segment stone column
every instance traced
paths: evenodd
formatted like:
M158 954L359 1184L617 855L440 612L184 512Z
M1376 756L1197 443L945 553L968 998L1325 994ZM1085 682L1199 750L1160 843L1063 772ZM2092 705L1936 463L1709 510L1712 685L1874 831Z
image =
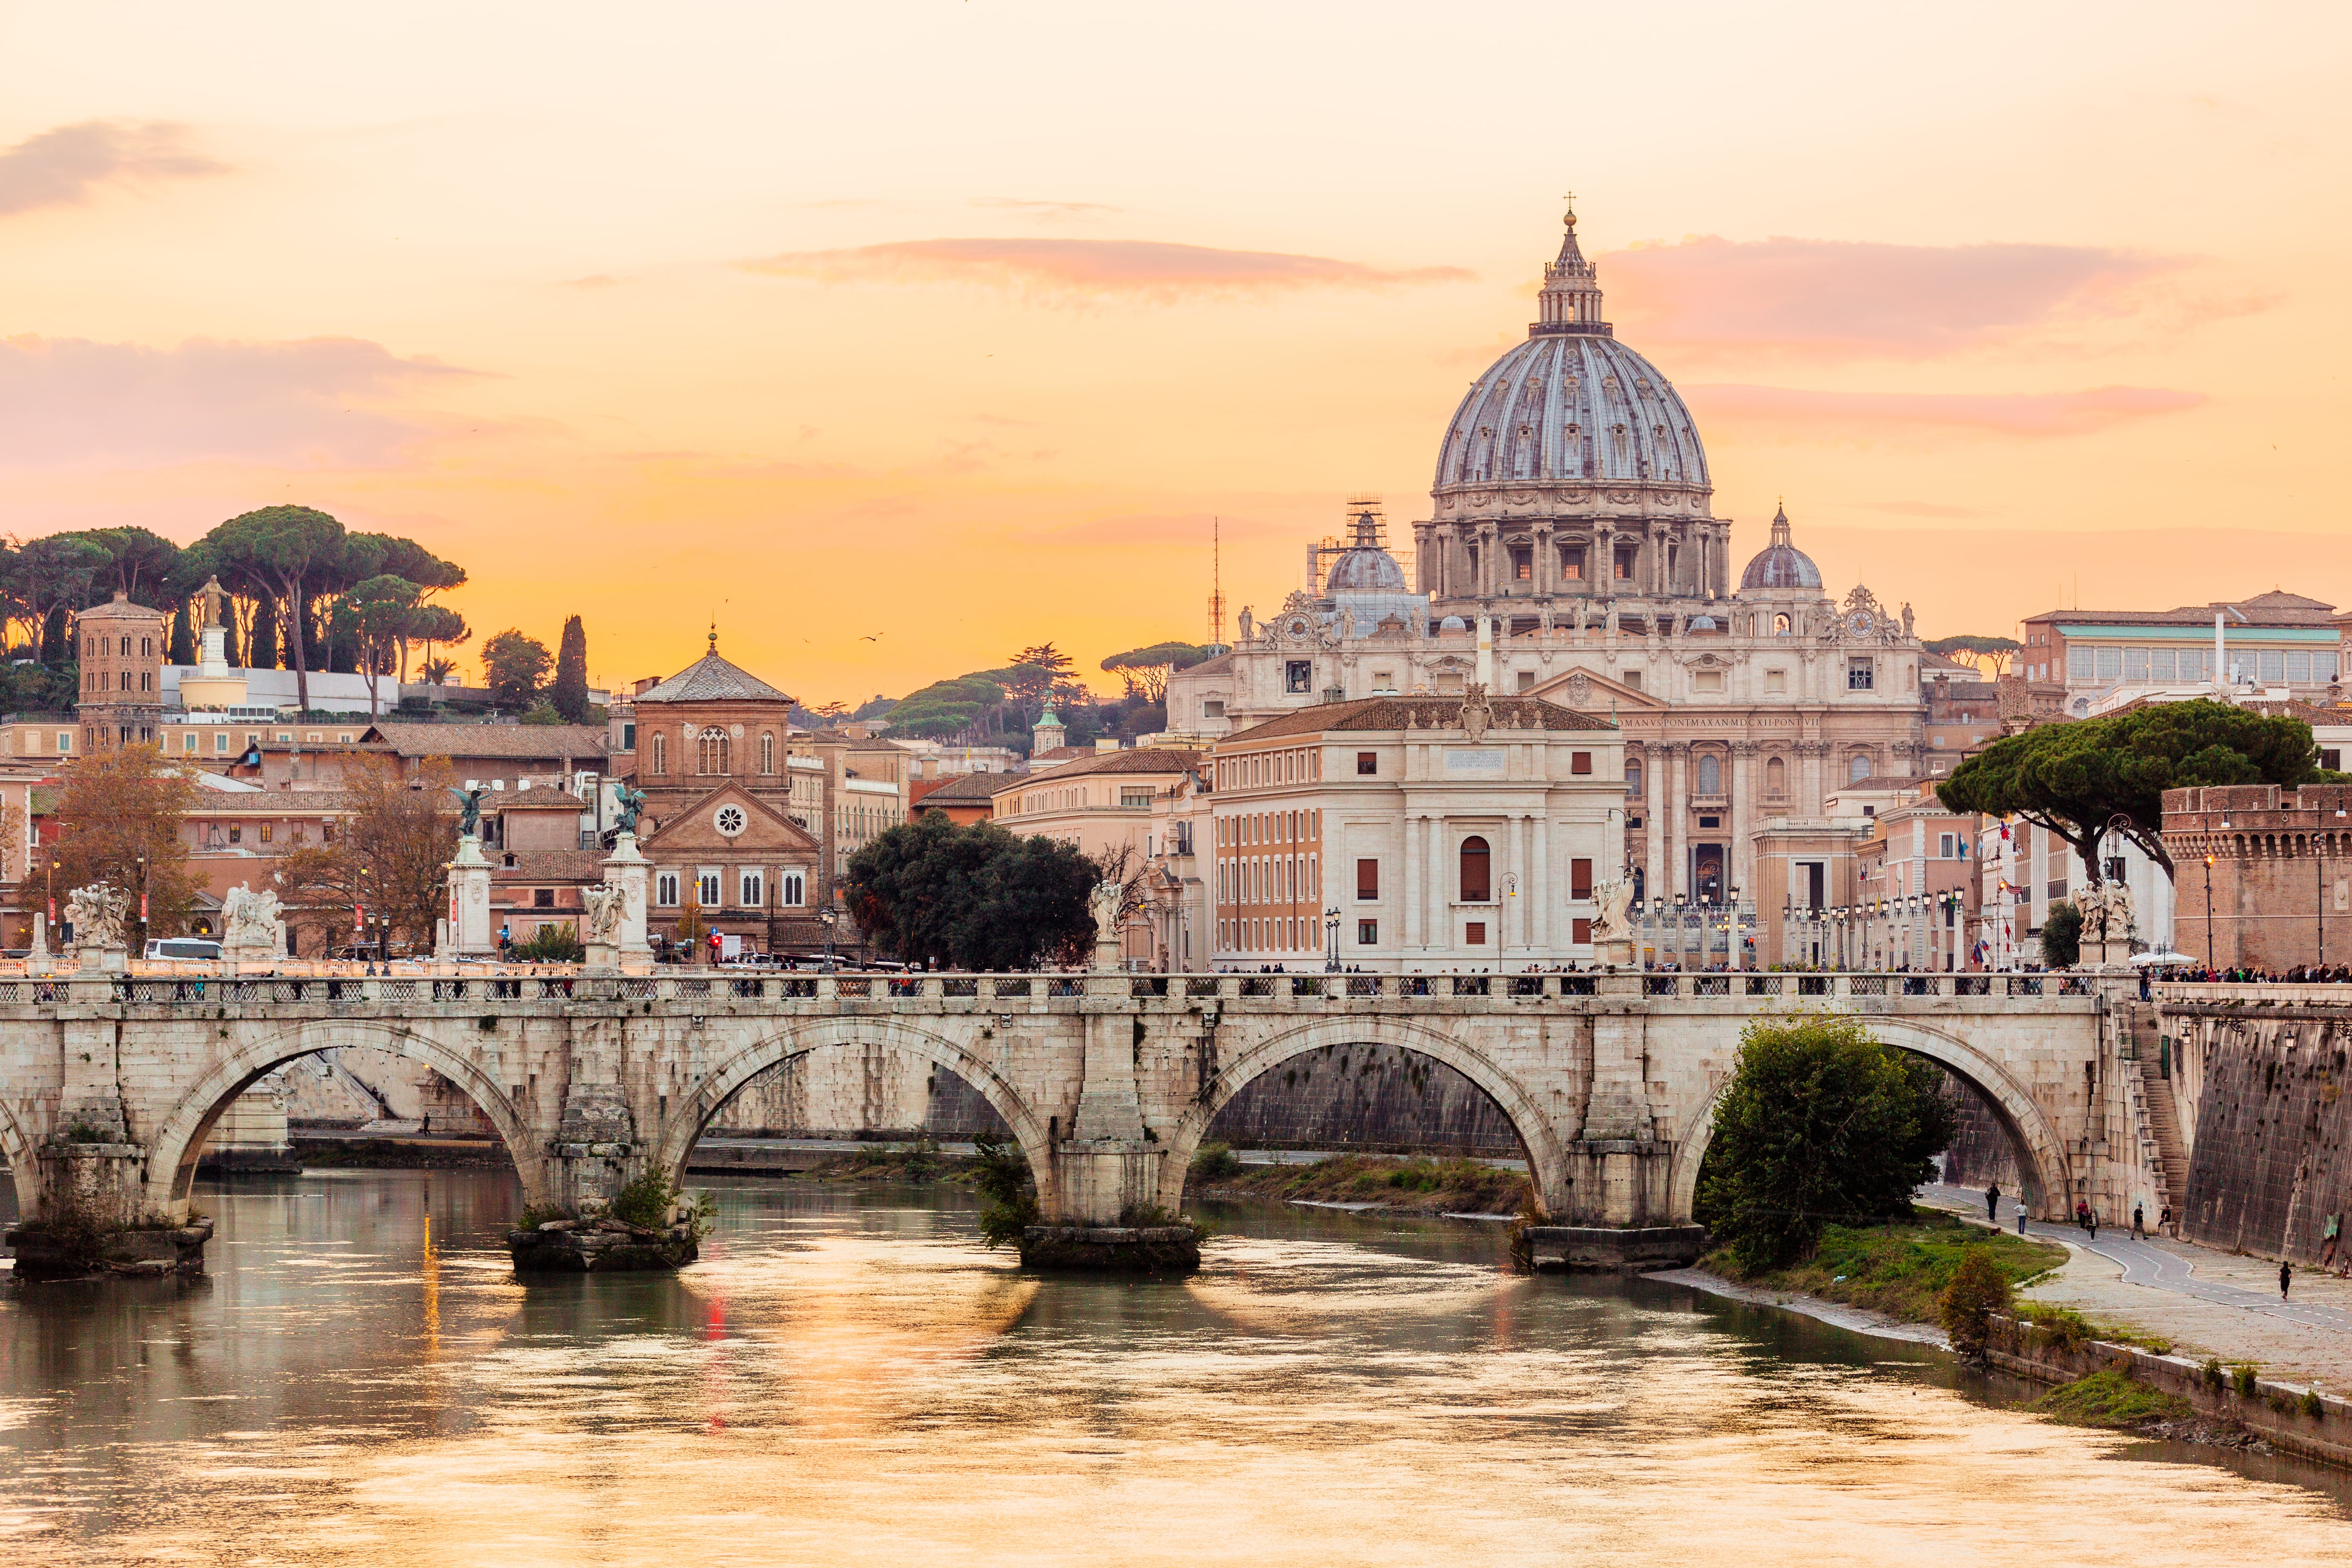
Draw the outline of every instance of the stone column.
M496 947L492 936L488 899L491 868L482 855L478 835L465 835L459 840L457 857L447 867L448 899L447 949L436 954L441 960L480 960L495 956Z
M1452 930L1450 910L1454 889L1445 864L1447 835L1444 817L1433 816L1425 819L1429 873L1424 911L1429 923L1429 947L1441 951L1450 949Z
M1415 557L1415 574L1418 591L1423 594L1434 595L1437 591L1438 563L1433 560L1432 548L1434 533L1433 524L1427 521L1417 521L1412 526Z
M1690 893L1688 858L1685 844L1687 794L1686 768L1690 746L1684 742L1669 747L1669 773L1665 817L1672 831L1669 868L1671 886L1664 890L1667 896Z
M1414 815L1405 817L1400 890L1402 901L1401 912L1403 923L1401 934L1403 946L1409 950L1425 945L1422 886L1423 819Z
M1054 1197L1059 1207L1045 1217L1064 1225L1114 1226L1130 1205L1150 1205L1158 1201L1160 1159L1157 1146L1145 1139L1136 1086L1135 1056L1128 1003L1129 982L1119 974L1097 974L1086 979L1084 1072L1078 1101L1068 1133L1055 1149Z
M1726 783L1731 804L1730 828L1731 852L1727 867L1729 880L1743 889L1743 896L1753 897L1759 893L1751 837L1753 824L1751 797L1757 788L1758 770L1755 760L1759 748L1758 742L1738 739L1732 743Z
M1538 521L1531 530L1531 590L1539 598L1549 599L1556 591L1558 561L1550 523Z
M1644 750L1643 811L1646 830L1644 870L1644 900L1661 898L1669 895L1664 878L1664 842L1666 835L1664 798L1665 771L1669 764L1669 750L1662 743L1653 743Z
M1473 588L1474 596L1483 599L1493 597L1502 578L1496 559L1497 552L1497 525L1490 521L1476 523L1477 563Z
M1550 858L1548 829L1548 814L1540 811L1534 815L1532 825L1531 871L1527 890L1531 918L1528 943L1543 953L1552 946L1550 913L1555 903L1564 904L1570 893L1566 879L1556 876Z
M1615 546L1613 531L1605 520L1596 519L1593 523L1592 542L1589 549L1587 566L1588 592L1599 596L1614 595L1614 559Z
M1503 919L1498 921L1498 957L1528 945L1526 903L1535 893L1524 867L1526 842L1525 818L1522 814L1513 813L1507 821L1504 864L1516 894L1498 885L1494 890L1503 895Z

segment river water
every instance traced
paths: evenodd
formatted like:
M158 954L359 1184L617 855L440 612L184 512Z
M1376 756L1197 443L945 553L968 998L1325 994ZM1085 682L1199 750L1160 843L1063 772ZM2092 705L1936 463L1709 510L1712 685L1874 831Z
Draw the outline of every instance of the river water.
M2279 1564L2352 1562L2352 1489L2321 1473L2053 1426L2005 1406L2007 1392L1958 1378L1941 1356L1673 1288L1507 1275L1492 1229L1292 1211L1223 1213L1199 1277L1158 1284L1031 1279L978 1244L969 1204L939 1191L780 1184L718 1187L719 1225L700 1265L681 1274L517 1283L499 1241L520 1195L505 1175L436 1171L250 1179L199 1200L219 1221L206 1282L0 1287L0 1563L404 1564L1134 1564L1781 1563Z

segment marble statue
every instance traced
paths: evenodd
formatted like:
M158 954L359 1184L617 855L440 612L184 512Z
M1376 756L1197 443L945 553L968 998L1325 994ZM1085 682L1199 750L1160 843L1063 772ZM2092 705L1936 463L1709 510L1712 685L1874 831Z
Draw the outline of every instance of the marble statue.
M587 919L587 940L602 943L617 942L626 903L626 889L605 883L600 883L583 889Z
M1599 908L1591 930L1592 940L1596 943L1630 938L1629 912L1633 894L1633 884L1629 877L1602 880L1593 888L1593 897Z
M105 881L72 889L68 896L76 947L91 949L121 948L125 942L123 921L131 898L127 889L119 889Z
M244 883L228 889L222 905L224 948L275 951L284 909L276 892L267 889L257 891Z

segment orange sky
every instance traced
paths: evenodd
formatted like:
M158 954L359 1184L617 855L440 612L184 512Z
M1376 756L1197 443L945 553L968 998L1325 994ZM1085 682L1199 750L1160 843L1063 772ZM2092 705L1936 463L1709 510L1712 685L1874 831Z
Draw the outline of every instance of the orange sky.
M1924 633L1996 632L2057 603L2167 605L2283 586L2352 605L2352 538L2336 513L2345 416L2348 19L2343 6L2268 5L2253 28L2190 5L1989 5L1903 16L1884 6L1217 5L1159 8L918 0L894 5L7 6L0 15L0 527L16 534L132 521L184 541L247 507L295 500L422 541L474 574L455 602L482 633L516 624L552 644L562 615L583 614L599 681L675 670L715 614L730 655L807 700L895 694L1050 637L1083 659L1203 629L1209 517L1223 516L1227 595L1266 611L1297 583L1304 540L1336 529L1344 492L1381 490L1395 524L1423 514L1438 436L1466 383L1523 332L1570 186L1617 329L1685 391L1744 556L1780 497L1832 584L1915 604Z

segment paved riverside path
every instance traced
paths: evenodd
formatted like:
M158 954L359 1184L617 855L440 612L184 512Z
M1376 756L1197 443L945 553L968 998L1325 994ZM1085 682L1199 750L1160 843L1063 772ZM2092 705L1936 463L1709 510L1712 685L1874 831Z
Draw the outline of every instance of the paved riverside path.
M2087 1315L2173 1341L2177 1351L2257 1362L2267 1375L2311 1381L2337 1393L2352 1388L2352 1281L2298 1264L2289 1300L2278 1298L2275 1260L2239 1256L2169 1237L2133 1238L2127 1226L2101 1226L2095 1242L2073 1225L2028 1221L2027 1237L2067 1247L2070 1262L2026 1293L2031 1300L2073 1308ZM1931 1184L1919 1189L1918 1201L1982 1226L1986 1210L1982 1190ZM2014 1235L2013 1198L2005 1193L2000 1204L2003 1227Z

